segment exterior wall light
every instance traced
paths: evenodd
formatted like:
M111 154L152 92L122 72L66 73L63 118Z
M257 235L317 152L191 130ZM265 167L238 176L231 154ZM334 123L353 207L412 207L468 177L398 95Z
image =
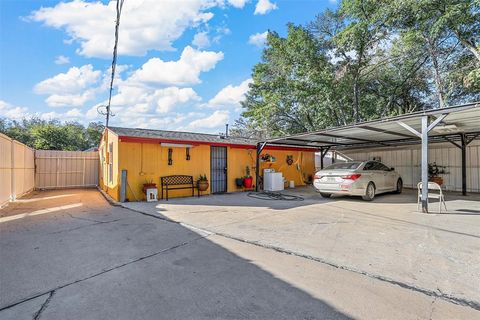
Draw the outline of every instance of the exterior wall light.
M174 149L170 148L168 150L168 165L172 165L173 163L172 154L173 156L173 150Z

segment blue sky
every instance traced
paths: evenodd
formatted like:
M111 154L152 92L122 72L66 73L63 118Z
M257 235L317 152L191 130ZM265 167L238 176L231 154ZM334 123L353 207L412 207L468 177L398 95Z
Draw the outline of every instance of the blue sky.
M182 1L136 0L125 0L121 21L119 46L118 71L112 105L115 114L110 125L205 132L222 132L225 123L233 124L241 112L239 104L248 88L252 67L260 61L265 33L269 29L285 35L287 23L306 24L327 7L336 7L336 0L276 0L186 0ZM29 1L1 0L0 5L0 116L15 119L34 116L86 123L104 119L96 111L98 105L105 104L108 97L108 85L114 34L115 4L108 1Z

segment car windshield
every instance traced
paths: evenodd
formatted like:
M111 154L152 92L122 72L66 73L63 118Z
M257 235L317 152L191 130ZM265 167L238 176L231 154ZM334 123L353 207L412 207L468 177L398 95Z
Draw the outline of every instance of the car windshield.
M327 167L325 170L330 170L347 169L352 169L350 170L356 169L359 167L362 162L344 162L342 163L335 163Z

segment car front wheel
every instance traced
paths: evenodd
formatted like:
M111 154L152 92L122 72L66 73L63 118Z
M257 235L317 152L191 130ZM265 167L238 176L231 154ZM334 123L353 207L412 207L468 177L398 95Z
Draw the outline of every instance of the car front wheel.
M398 179L397 181L395 193L399 194L402 193L403 187L403 183L401 179Z
M331 196L331 194L327 193L320 193L323 198L330 198Z
M371 201L374 199L375 195L375 187L373 183L371 182L369 182L366 188L366 192L364 196L362 196L363 200L370 201Z

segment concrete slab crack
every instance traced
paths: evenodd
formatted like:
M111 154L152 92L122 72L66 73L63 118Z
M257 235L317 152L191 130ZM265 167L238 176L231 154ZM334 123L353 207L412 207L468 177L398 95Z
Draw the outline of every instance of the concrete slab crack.
M197 229L208 234L215 235L268 249L274 250L281 253L292 255L321 263L335 268L352 272L359 274L381 281L396 285L408 290L411 290L432 297L442 299L455 304L469 307L480 311L480 302L465 299L457 297L441 292L420 287L392 279L376 274L371 273L346 266L340 265L322 258L311 256L276 246L262 243L259 241L249 240L233 236L225 233L217 232L203 228L195 227ZM137 210L131 210L133 211L165 221L177 224L182 224L182 223L159 217L152 214L148 214ZM125 207L123 207L130 210L132 209Z
M116 220L107 221L103 221L95 222L90 224L72 228L61 230L49 233L47 234L58 234L60 233L72 231L88 227L95 226L95 225L111 223L116 222L121 220L123 219L114 219ZM84 220L83 218L82 220ZM91 221L90 219L89 221Z
M70 213L67 213L67 215L71 217L73 219L88 221L92 222L101 223L106 223L121 220L119 219L108 221L104 221L92 219L80 217L75 216Z
M53 296L52 292L55 292L66 287L91 279L104 274L124 267L141 261L150 258L170 251L193 243L199 240L206 238L211 235L204 236L200 236L188 241L180 243L168 248L163 249L147 255L135 259L112 267L106 268L99 272L91 275L56 287L44 292L26 298L22 300L0 308L0 312L7 309L11 308L15 306L42 296L50 293L52 297ZM39 312L43 312L42 308ZM47 305L44 303L45 307Z
M41 316L45 309L46 309L52 298L55 293L55 290L51 290L47 298L44 303L43 303L41 307L35 314L33 318L33 320L37 320L40 319Z
M282 253L296 256L314 261L339 269L359 274L381 281L396 285L406 289L421 293L428 296L442 299L455 304L469 307L480 311L480 303L475 301L460 298L446 294L442 292L435 291L419 287L411 284L405 283L379 275L367 272L346 266L344 266L328 261L324 259L300 253L279 247L261 243L262 242L248 240L221 233L204 230L204 232L209 232L215 235L250 244L273 250Z

